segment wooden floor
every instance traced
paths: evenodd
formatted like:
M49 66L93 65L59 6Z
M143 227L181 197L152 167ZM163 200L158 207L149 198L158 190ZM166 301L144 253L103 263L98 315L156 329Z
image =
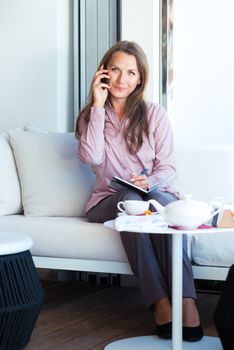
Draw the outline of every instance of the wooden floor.
M85 282L44 282L43 285L46 295L45 302L33 332L30 342L25 349L30 350L102 350L104 346L114 340L139 335L149 335L154 334L154 326L152 314L145 309L142 302L138 288L134 288L115 286L111 287L96 285ZM217 335L214 327L212 323L212 315L218 300L219 294L204 293L198 293L198 306L202 322L206 335L213 336Z

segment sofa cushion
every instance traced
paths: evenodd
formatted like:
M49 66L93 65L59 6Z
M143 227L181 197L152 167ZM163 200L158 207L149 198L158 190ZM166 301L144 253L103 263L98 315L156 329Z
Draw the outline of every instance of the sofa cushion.
M0 219L0 231L7 231L17 233L22 233L30 236L34 242L30 252L35 256L53 257L62 258L76 258L81 259L120 262L127 262L128 260L122 244L119 232L104 226L103 224L98 224L90 223L84 218L47 217L26 217L22 215L15 215L10 217L6 216Z
M34 256L54 257L61 258L81 259L117 262L127 262L128 260L120 238L119 232L101 224L90 223L84 218L46 217L26 217L22 215L14 215L10 216L4 216L0 218L0 231L7 231L15 233L20 233L28 235L32 238L33 244L31 251ZM222 233L215 235L206 234L190 236L189 243L192 244L192 260L199 265L216 266L230 266L233 264L234 248L234 235L232 231L229 233Z
M2 134L0 137L0 215L8 215L20 213L22 212L21 196L20 187L17 171L15 164L14 158L11 147L9 143L7 134Z
M192 258L195 263L199 265L212 266L218 266L229 267L233 264L234 260L234 229L233 231L224 233L209 234L205 235L198 235L193 237L192 248Z
M77 142L73 133L51 133L45 134L41 133L18 131L10 132L10 140L13 150L21 184L23 209L26 216L84 216L85 212L85 206L92 189L94 178L88 166L80 162L77 155Z
M35 132L44 134L48 134L52 132L48 130L46 130L36 126L29 123L27 123L24 125L22 130L31 132Z

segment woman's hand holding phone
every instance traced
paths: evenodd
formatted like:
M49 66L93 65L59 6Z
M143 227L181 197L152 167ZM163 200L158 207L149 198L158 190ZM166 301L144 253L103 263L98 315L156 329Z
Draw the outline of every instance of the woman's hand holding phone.
M108 71L106 68L105 70L103 64L100 69L95 74L92 83L92 88L94 100L93 105L93 107L103 107L107 98L108 94L108 91L110 87L107 82L109 78Z

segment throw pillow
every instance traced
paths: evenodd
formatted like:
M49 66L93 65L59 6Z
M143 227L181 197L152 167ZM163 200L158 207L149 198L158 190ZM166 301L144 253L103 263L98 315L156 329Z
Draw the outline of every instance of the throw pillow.
M0 216L5 215L17 214L22 213L21 194L19 181L16 167L11 147L9 143L7 134L2 134L0 137Z
M23 209L26 216L84 216L86 204L92 190L94 180L94 176L88 166L84 164L78 159L77 152L77 142L73 133L51 133L45 134L32 132L16 131L10 133L10 140L13 150L21 184Z
M36 126L29 123L28 123L24 125L23 130L25 131L34 132L46 134L51 133L50 131L42 129L42 128Z

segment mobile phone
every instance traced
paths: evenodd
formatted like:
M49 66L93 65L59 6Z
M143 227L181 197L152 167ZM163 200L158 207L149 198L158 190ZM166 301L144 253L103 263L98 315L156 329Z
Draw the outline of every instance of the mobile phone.
M108 84L108 79L106 78L102 78L101 80L101 84L102 83Z
M103 78L102 77L101 82L107 84L109 83L109 79L105 78ZM103 69L107 69L105 66ZM105 73L108 74L108 73L109 72Z

